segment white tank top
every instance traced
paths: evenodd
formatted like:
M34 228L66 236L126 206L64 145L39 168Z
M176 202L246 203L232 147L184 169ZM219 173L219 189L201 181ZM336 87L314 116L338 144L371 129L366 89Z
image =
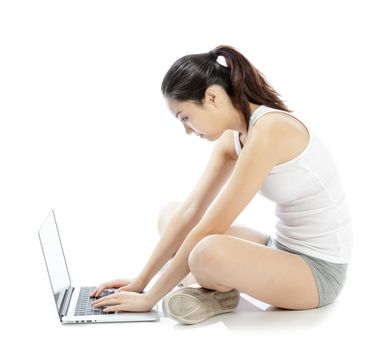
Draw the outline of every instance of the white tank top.
M329 152L317 136L303 123L309 132L310 138L307 146L302 153L293 159L274 167L267 177L260 190L261 195L276 203L275 212L278 220L276 226L276 240L287 247L308 255L334 263L349 263L352 247L352 225L346 198L336 166ZM250 119L250 129L258 119L267 112L278 112L287 114L302 122L291 113L261 105L255 110ZM234 131L234 137L236 152L239 157L241 150L238 131Z

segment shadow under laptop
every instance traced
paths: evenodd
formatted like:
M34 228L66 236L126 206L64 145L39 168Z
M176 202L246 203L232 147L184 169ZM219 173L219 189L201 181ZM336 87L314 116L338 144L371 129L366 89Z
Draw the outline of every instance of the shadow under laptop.
M316 327L329 317L336 305L337 301L327 306L318 309L306 310L287 310L268 305L241 292L239 305L234 312L224 314L213 317L197 325L184 325L177 323L173 326L175 330L185 330L211 326L221 322L228 330L236 333L247 332L251 332L270 331L274 332L279 331L289 331L307 329Z

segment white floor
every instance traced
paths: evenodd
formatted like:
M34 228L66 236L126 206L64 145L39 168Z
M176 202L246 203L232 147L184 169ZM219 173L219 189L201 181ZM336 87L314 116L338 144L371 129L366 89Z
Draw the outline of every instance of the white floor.
M235 312L216 316L200 324L187 326L179 324L163 315L161 310L161 322L179 330L211 328L221 328L226 330L233 334L240 334L248 335L264 333L274 334L279 333L292 333L315 330L321 327L329 328L326 326L333 324L344 317L342 310L345 305L346 301L339 300L333 304L317 310L293 311L276 308L255 299L241 292L240 304Z
M12 288L2 288L2 310L0 324L3 343L12 344L12 348L38 347L42 349L103 349L108 348L121 349L143 348L194 349L209 346L219 349L236 349L240 347L256 349L347 349L353 346L369 349L382 349L382 317L384 309L381 303L383 294L378 254L366 254L366 250L359 249L348 273L347 282L339 298L335 303L320 309L304 311L289 311L272 308L242 293L240 305L235 312L217 316L197 325L188 326L179 324L166 317L161 317L159 322L106 324L70 325L64 326L59 323L39 248L37 244L22 246L25 252L29 251L29 256L25 254L25 261L10 260L8 265L15 264L11 268L2 270L4 282L8 281L7 286Z
M381 335L381 322L380 318L384 311L382 305L375 303L375 292L371 293L372 300L367 299L363 301L355 296L364 291L364 281L356 275L350 274L349 278L341 295L333 304L316 310L296 311L284 310L272 307L242 293L239 306L235 312L217 316L198 325L189 326L181 325L168 318L161 317L161 325L166 326L175 331L172 335L176 334L181 335L183 345L190 343L185 339L193 339L202 337L211 344L219 344L225 348L233 348L233 342L250 346L261 346L273 349L327 349L349 348L353 346L363 346L374 349L382 348L380 344L384 345ZM199 342L194 342L196 347Z

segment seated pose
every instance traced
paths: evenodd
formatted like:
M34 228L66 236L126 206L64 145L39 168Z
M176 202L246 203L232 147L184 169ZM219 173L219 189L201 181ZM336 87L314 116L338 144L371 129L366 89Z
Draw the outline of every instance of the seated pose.
M187 134L194 134L210 141L217 140L206 168L188 197L182 202L169 203L161 212L158 223L161 238L144 268L136 278L128 280L115 280L101 284L90 296L97 296L106 288L120 288L115 294L99 299L94 303L95 307L106 307L106 311L148 311L162 299L163 311L171 318L183 324L196 324L216 315L235 310L239 302L239 291L276 307L298 310L318 308L333 302L343 288L352 246L352 227L345 194L334 162L329 152L310 127L292 114L260 72L237 50L229 46L222 45L207 53L187 55L179 59L170 67L163 80L161 89L170 111L184 127ZM252 229L232 223L258 192L276 204L275 212L277 219L276 230L271 236ZM150 289L143 293L146 286L163 267L162 273ZM197 282L197 286L187 286L186 280ZM179 283L184 279L183 288Z

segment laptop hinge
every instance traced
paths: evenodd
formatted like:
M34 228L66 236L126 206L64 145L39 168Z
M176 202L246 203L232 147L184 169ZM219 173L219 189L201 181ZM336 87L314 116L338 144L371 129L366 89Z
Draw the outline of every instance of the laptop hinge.
M74 291L74 288L70 286L67 290L65 294L64 299L61 305L60 310L60 320L62 320L62 317L67 315L68 310L71 298Z

